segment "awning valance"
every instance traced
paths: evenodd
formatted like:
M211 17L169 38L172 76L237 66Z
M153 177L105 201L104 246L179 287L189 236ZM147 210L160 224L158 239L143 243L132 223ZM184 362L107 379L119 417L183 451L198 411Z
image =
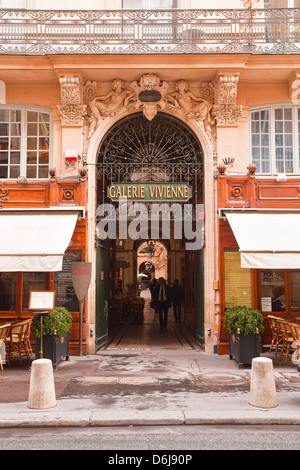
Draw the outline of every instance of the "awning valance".
M71 240L75 227L78 215L78 212L68 212L46 213L0 213L0 271L61 271L63 256Z
M227 212L226 215L240 249L241 255L241 266L246 268L267 269L300 269L300 213L240 213L242 212L231 213Z

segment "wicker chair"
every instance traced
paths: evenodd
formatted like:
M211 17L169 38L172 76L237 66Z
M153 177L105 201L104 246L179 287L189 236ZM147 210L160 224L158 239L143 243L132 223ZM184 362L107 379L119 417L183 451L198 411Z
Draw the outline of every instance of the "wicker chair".
M11 328L11 324L6 324L1 326L0 327L0 348L4 350L5 361L10 365L10 363L6 352L6 348L7 338L9 337ZM1 370L3 370L2 355L3 354L0 349L0 366Z
M299 357L300 341L300 325L293 323L289 323L289 325L293 338L295 345L294 349L293 350L293 356L291 362L291 367L293 364L293 357Z
M278 320L278 323L279 331L282 336L282 346L280 356L280 360L282 356L284 351L285 351L285 363L287 362L287 358L291 356L290 350L293 342L294 342L294 339L291 332L291 327L290 329L289 323L283 320Z
M269 351L270 354L274 348L275 350L275 357L277 356L277 352L281 347L283 342L283 338L282 334L279 330L278 321L284 321L283 319L275 316L269 315L268 316L268 317L272 334L272 339Z
M14 356L14 355L18 355L21 365L22 363L22 355L26 355L27 359L30 360L30 357L33 353L29 339L30 335L30 330L31 320L27 320L22 322L16 323L11 326L10 334L7 341L8 347L8 357L10 358Z

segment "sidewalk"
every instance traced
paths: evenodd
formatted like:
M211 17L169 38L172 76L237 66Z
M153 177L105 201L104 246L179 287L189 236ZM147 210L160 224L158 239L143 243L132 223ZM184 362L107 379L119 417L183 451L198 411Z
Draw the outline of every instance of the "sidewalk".
M54 408L43 410L34 410L27 408L30 376L26 360L21 366L17 360L0 372L0 427L26 427L109 426L230 424L272 424L295 425L300 424L300 376L296 367L274 359L274 355L263 354L264 357L272 357L277 394L278 406L271 409L256 408L248 404L251 375L251 369L239 370L235 361L231 361L228 357L204 353L199 349L173 349L153 348L149 350L104 350L92 356L77 357L72 356L69 361L60 362L54 376L57 404Z

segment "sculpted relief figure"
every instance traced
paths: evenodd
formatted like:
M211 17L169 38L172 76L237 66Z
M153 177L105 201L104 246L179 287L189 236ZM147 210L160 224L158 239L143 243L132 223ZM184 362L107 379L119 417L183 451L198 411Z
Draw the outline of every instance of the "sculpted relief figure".
M203 82L201 86L202 93L207 99L195 96L189 89L188 84L185 80L180 80L176 83L175 92L168 93L169 83L160 79L158 75L149 73L141 76L140 80L131 82L127 87L121 79L115 79L112 83L112 89L106 94L94 97L88 101L92 115L89 119L90 124L89 137L90 138L103 119L113 116L124 108L129 111L142 110L145 117L150 121L156 116L158 109L167 110L182 117L185 117L197 120L202 124L207 134L211 137L211 128L214 121L211 116L210 112L212 107L213 97L213 93L210 87L209 83Z
M139 81L135 81L131 82L130 86L134 92L136 97L135 106L136 109L142 109L144 115L147 119L151 121L157 114L158 108L165 109L166 105L165 96L167 92L169 86L167 82L160 79L158 75L149 73L142 76ZM145 100L141 101L141 92L154 91L158 92L157 97L155 101L151 101Z
M91 136L95 130L95 128L99 126L99 121L107 117L111 117L128 104L130 100L134 97L134 93L131 91L126 89L123 81L119 79L115 79L112 83L112 90L104 95L94 97L89 103L90 108L92 112L92 116L90 128L89 136Z
M196 97L188 88L188 83L184 80L179 80L176 85L176 91L173 93L167 95L167 100L174 106L180 110L189 117L193 118L197 120L202 121L205 129L208 133L210 131L210 127L213 121L210 116L210 111L212 107L212 104L202 98Z

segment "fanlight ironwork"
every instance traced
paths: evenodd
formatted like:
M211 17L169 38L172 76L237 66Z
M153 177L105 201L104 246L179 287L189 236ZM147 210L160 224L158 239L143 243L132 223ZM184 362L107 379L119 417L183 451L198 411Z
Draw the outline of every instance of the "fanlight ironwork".
M191 185L196 176L202 179L203 169L203 152L201 146L192 131L183 123L177 119L168 115L160 113L150 122L140 112L117 123L104 139L99 151L98 162L98 179L103 178L107 184L119 182L185 182Z

